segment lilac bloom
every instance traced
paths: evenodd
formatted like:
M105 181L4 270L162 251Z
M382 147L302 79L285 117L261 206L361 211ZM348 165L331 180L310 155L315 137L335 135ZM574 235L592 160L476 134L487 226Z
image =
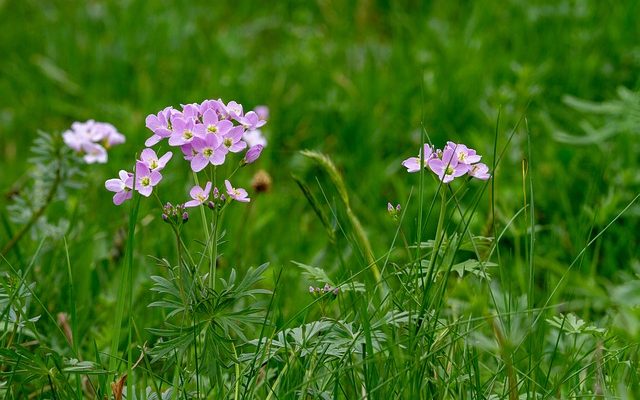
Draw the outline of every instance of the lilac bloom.
M107 159L107 153L106 149L102 146L95 143L87 142L82 145L81 151L85 153L83 159L87 164L98 163L106 163Z
M216 134L221 136L227 133L233 127L233 123L231 121L224 119L220 120L218 115L215 110L209 109L203 114L202 119L203 120L202 124L197 124L196 127L197 131L196 132L199 136L204 138L207 134Z
M196 128L195 123L192 119L179 117L172 117L171 122L173 127L173 131L169 139L169 144L172 146L181 146L188 143L191 143L196 136Z
M231 101L225 106L227 114L229 117L238 121L243 117L243 108L242 104L240 104L234 101Z
M86 163L105 163L107 160L107 153L106 148L124 142L125 138L122 134L118 132L114 126L108 123L98 122L91 120L84 122L75 122L71 125L71 129L64 132L62 136L66 145L83 156Z
M442 155L442 159L432 158L428 163L429 168L438 175L438 176L443 183L449 183L455 178L464 175L469 169L469 165L460 163L456 157L452 149L446 147Z
M417 172L421 170L420 161L421 155L424 151L424 158L422 167L426 168L430 159L432 159L435 155L433 149L430 145L425 143L423 146L423 150L419 153L418 157L411 157L403 161L402 164L406 169L407 167L407 172L412 173Z
M163 176L157 171L152 171L142 162L138 161L136 164L136 168L135 177L136 181L134 189L138 191L142 196L149 197L151 194L154 186L155 186L159 183Z
M152 171L156 170L159 171L163 169L166 165L168 161L172 158L173 152L168 152L158 159L158 157L153 149L147 148L141 152L141 161Z
M246 142L248 146L252 147L257 145L261 145L265 147L267 146L267 142L265 138L262 134L261 130L255 129L257 130L249 130L244 133L242 139Z
M488 173L488 166L482 163L476 163L478 164L471 165L470 169L468 172L469 175L477 179L484 180L488 180L491 176L492 175Z
M472 164L480 161L481 157L480 155L477 155L476 151L467 147L466 145L462 144L457 144L453 142L449 141L444 149L449 149L453 150L455 155L459 162L466 164Z
M257 129L265 125L267 121L260 119L257 113L253 111L249 111L244 117L240 118L239 122L248 129L253 130Z
M105 184L106 189L116 194L113 197L113 201L115 205L119 205L132 197L133 178L133 174L130 173L124 170L119 170L119 179L116 178L107 180Z
M105 148L108 148L115 145L121 144L125 142L125 137L120 133L117 130L112 124L101 122L95 122L93 126L93 136L96 142L100 141Z
M193 200L188 201L183 205L186 207L196 207L203 204L208 200L212 185L211 182L207 182L204 189L197 185L193 187L190 191L190 195Z
M171 136L172 128L171 118L175 115L180 113L178 111L169 106L162 110L157 115L151 114L146 117L145 122L146 127L152 131L153 135L145 141L145 146L149 147L155 145L162 139Z
M194 120L194 121L198 119L200 115L200 107L201 106L196 103L192 103L190 104L182 105L183 110L182 111L183 118L188 119Z
M222 147L226 148L229 151L235 153L239 152L243 150L247 147L247 143L242 140L244 129L242 126L236 126L225 134L222 140Z
M191 143L180 146L182 152L184 156L184 160L191 161L195 155L197 155L198 152L194 149Z
M72 149L77 152L81 152L83 145L88 143L92 143L90 139L87 135L79 134L73 130L68 130L63 133L63 140L66 145Z
M255 107L253 111L257 114L260 120L264 120L266 121L269 117L269 108L264 105L260 105Z
M239 188L233 188L229 180L225 180L225 185L227 193L229 197L237 201L242 202L250 202L250 198L248 198L248 194L245 189Z
M256 161L259 157L264 147L265 146L263 146L259 144L248 149L243 160L244 165L245 164L250 164Z
M205 139L199 138L200 137L195 138L192 144L193 149L196 153L191 160L191 167L194 172L198 172L205 168L210 163L213 165L223 165L227 151L225 147L220 145L220 139L215 135L207 135Z
M220 106L218 101L216 100L205 100L200 104L199 109L199 114L204 115L206 111L211 110L216 111L219 107Z

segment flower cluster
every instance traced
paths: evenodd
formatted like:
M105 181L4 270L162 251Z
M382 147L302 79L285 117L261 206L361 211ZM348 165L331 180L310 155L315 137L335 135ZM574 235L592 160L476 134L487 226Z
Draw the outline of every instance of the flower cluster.
M168 202L163 206L162 220L166 222L173 225L178 226L187 222L189 218L185 205L179 204L175 206Z
M424 168L428 169L435 173L443 183L448 183L452 181L456 178L467 174L472 177L482 180L486 180L491 177L485 164L479 162L481 158L474 149L469 148L463 144L457 144L449 140L443 150L435 149L430 145L425 143L418 156L409 158L403 161L402 165L411 173L417 172ZM421 158L424 162L421 166Z
M325 284L323 288L316 287L310 286L308 291L312 294L321 296L327 293L332 293L334 297L338 295L339 291L339 287L331 287L328 283L326 284Z
M219 166L225 163L229 154L245 152L240 162L240 167L257 161L267 142L259 129L265 125L268 114L268 108L262 105L251 111L245 113L242 105L234 101L225 104L221 99L183 105L180 111L169 106L155 114L148 115L145 122L152 134L145 142L146 146L135 166L135 183L131 173L121 170L120 179L112 179L104 183L108 190L115 192L114 204L118 205L131 197L131 191L135 190L147 198L162 178L161 171L173 156L171 151L159 157L151 147L166 139L169 146L178 147L194 173L200 172L208 166ZM204 187L194 186L190 192L191 200L185 203L184 207L194 207L202 205L209 205L208 201L212 188L212 182L207 182ZM214 200L223 203L227 198L242 202L250 202L246 189L234 188L227 179L225 185L227 196L218 196L218 188L213 188Z
M155 115L149 115L146 119L146 126L154 133L145 142L145 146L152 146L167 138L170 146L179 147L184 155L185 160L189 161L194 172L199 172L208 165L218 166L223 164L228 153L237 153L249 148L243 160L244 164L252 163L258 158L266 142L258 129L266 124L266 120L260 117L256 111L243 112L243 106L233 101L226 104L220 100L207 100L199 104L189 104L182 106L182 112L169 106ZM263 117L267 114L261 110Z
M107 150L111 147L125 142L125 137L117 131L115 127L109 123L99 122L93 120L89 120L85 122L74 122L69 130L63 132L63 139L65 144L82 156L84 160L87 164L98 163L106 163L107 159Z

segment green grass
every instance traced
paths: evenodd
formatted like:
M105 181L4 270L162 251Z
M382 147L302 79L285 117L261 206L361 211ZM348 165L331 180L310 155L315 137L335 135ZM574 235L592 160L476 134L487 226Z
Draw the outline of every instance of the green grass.
M65 181L42 215L0 262L0 397L76 398L109 394L112 382L128 373L126 386L142 399L173 389L169 399L196 394L213 398L329 398L554 398L589 397L633 398L640 390L638 342L640 338L638 227L640 97L638 4L634 1L534 2L521 1L469 3L372 0L258 3L187 3L131 0L118 2L1 1L0 79L0 249L10 243L41 205L28 199L44 198L59 156L31 161L30 149L41 130L57 135L77 120L95 119L112 123L127 136L127 143L110 150L108 164L83 166L75 188ZM163 108L218 97L243 103L246 108L268 104L271 116L265 130L270 142L258 163L234 174L234 184L247 188L255 171L265 169L274 181L269 193L254 194L248 207L230 206L222 215L219 246L212 232L203 233L200 211L193 212L180 234L194 261L205 255L198 274L184 276L172 230L163 222L156 200L143 198L136 217L130 218L129 207L114 207L103 182L131 163L148 135L143 118ZM477 149L494 174L489 184L472 183L455 198L427 174L407 174L399 163L416 153L424 136L441 148L450 139ZM147 306L163 299L155 275L179 286L208 272L215 252L219 254L215 295L193 295L196 306L174 322L185 349L183 354L157 356L167 309ZM161 201L184 202L192 183L189 169L174 160L158 190ZM248 300L239 289L222 292L234 269L237 283L245 279L270 292ZM308 285L320 286L346 284L335 300L309 295ZM223 318L240 325L239 331L208 332L204 322ZM403 205L398 222L387 215L386 201ZM251 305L261 310L238 322L232 314ZM58 314L66 313L74 342L69 343ZM461 276L459 263L469 259L481 260ZM248 270L269 262L260 280ZM299 151L308 149L327 155L325 160ZM28 201L15 202L20 192Z

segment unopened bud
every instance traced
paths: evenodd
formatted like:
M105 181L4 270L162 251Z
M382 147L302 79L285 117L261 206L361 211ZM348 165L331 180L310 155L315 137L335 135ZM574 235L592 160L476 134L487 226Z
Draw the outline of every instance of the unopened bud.
M207 203L207 207L213 210L214 208L215 210L215 203L212 201L208 201Z
M187 212L184 212L182 215L183 224L184 223L186 223L188 221L189 217Z
M168 216L164 213L163 212L162 217L163 221L165 222L169 222L169 220Z

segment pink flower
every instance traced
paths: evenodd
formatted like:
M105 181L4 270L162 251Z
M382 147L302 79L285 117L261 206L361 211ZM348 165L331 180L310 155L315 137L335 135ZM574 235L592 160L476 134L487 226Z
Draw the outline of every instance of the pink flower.
M236 126L227 132L222 139L222 147L226 148L229 151L235 153L239 152L245 149L247 145L247 143L241 140L245 129L241 126Z
M264 105L260 105L255 107L253 111L257 114L260 120L264 120L266 121L269 117L269 108Z
M488 172L488 168L485 164L481 163L477 163L477 164L472 165L469 171L468 172L469 175L477 179L484 180L488 180L491 176Z
M149 147L154 145L164 138L171 136L172 130L171 118L175 115L180 113L178 111L169 106L162 110L157 115L151 114L146 117L145 122L146 127L152 131L154 134L145 141L145 146Z
M454 151L450 148L445 148L442 155L442 159L434 158L428 161L428 167L437 175L443 183L449 183L455 178L463 175L469 171L470 166L459 162L459 161L455 156Z
M257 145L261 145L265 147L267 146L267 142L260 129L250 130L244 132L242 139L246 142L248 146L252 147Z
M228 116L233 119L237 121L239 121L243 116L243 108L242 104L240 104L234 101L230 101L226 106L225 108Z
M248 129L253 130L257 129L265 125L267 121L260 119L257 113L253 111L250 111L243 117L239 119L239 122Z
M136 164L136 170L135 177L136 181L134 189L138 191L142 196L149 197L151 194L154 186L155 186L159 183L163 176L157 171L152 171L142 162L138 161Z
M196 207L203 204L208 200L212 185L211 182L207 182L204 189L197 185L193 187L190 191L190 195L193 200L188 201L183 205L186 207Z
M423 146L423 149L419 154L418 157L412 157L407 159L402 162L402 165L407 168L407 172L412 173L420 171L423 166L425 168L426 168L430 159L434 158L435 156L433 148L428 144L425 143ZM424 158L422 167L420 165L420 157L423 150L424 153Z
M184 118L174 116L171 120L173 131L169 139L169 145L174 146L180 146L189 143L191 143L196 136L196 128L195 124L193 120L189 118Z
M132 197L133 178L133 174L130 173L124 170L119 170L119 179L110 179L105 182L106 189L110 191L115 193L113 197L113 201L115 205L119 205Z
M233 123L231 121L224 119L219 120L217 112L213 109L209 109L204 112L202 117L203 123L196 125L197 135L203 138L209 134L216 134L220 136L224 135L233 127Z
M141 156L141 161L152 171L159 171L163 169L166 165L168 161L172 158L173 152L168 152L162 156L163 157L158 158L154 150L147 148L142 151Z
M97 122L93 120L89 120L85 122L74 122L69 130L65 131L62 136L66 145L81 155L86 163L105 163L107 160L107 148L124 142L125 138L122 134L118 132L114 126L108 123L101 122Z
M192 143L192 148L195 153L191 160L191 167L194 172L198 172L205 168L209 163L213 165L223 165L227 151L225 147L220 145L220 140L217 135L208 134L205 139L197 137Z
M476 150L470 149L464 144L457 144L448 140L445 150L450 149L454 152L455 156L460 163L466 164L470 165L479 162L482 156L476 154Z
M250 202L250 198L248 198L248 194L245 189L239 188L233 188L229 180L225 180L225 185L227 193L229 197L237 201L242 202Z

